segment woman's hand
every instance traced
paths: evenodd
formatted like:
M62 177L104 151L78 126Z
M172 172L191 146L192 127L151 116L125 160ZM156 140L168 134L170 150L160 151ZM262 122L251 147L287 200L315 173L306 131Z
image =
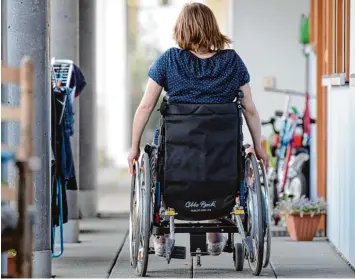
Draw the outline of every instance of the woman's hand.
M266 169L268 168L269 164L269 158L267 154L264 149L260 146L254 149L255 150L255 154L258 159L258 160L262 160L264 164Z
M134 165L135 161L138 161L140 154L140 148L132 148L129 154L128 159L128 163L131 175L133 175L135 174L135 170Z

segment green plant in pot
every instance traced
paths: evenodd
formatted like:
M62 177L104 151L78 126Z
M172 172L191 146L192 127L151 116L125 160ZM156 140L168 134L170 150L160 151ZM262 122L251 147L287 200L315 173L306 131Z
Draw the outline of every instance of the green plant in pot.
M292 240L299 241L312 241L316 234L319 223L322 215L326 213L326 204L323 198L319 198L311 200L303 196L299 200L294 200L287 198L279 202L279 203L275 209L277 213L281 215L286 216L286 223L288 232Z

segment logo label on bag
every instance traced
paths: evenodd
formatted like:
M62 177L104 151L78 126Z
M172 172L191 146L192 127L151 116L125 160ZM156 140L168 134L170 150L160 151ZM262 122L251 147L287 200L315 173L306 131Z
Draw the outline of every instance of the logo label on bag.
M185 204L185 208L189 208L191 212L199 212L212 211L212 208L216 208L216 201L203 201L199 202L193 201L187 201Z

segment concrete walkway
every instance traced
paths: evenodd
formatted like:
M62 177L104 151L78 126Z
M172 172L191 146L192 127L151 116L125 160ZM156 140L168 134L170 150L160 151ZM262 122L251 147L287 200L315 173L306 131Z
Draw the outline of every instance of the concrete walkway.
M65 244L64 254L59 259L53 259L53 275L60 278L101 278L106 276L119 249L121 249L117 262L110 272L110 278L128 278L136 277L135 272L129 264L129 249L128 240L124 241L128 228L128 218L130 195L130 177L127 171L119 171L112 168L108 168L99 170L98 205L98 213L103 218L80 220L80 244ZM262 271L261 277L280 278L355 278L355 273L324 238L318 238L311 242L295 242L286 237L274 237L272 243L271 265ZM193 277L246 278L251 277L251 273L246 261L244 271L236 273L233 269L232 254L223 254L217 257L202 257L202 267L194 267ZM167 265L164 259L151 255L149 259L148 276L164 278L173 277L189 278L191 259L181 260L172 260L171 264ZM185 245L189 243L188 235L177 235L177 245Z
M126 169L121 171L113 168L103 168L99 169L98 176L98 185L99 185L97 190L98 194L98 212L103 215L112 214L116 215L129 212L130 190L131 177Z
M129 265L129 249L128 240L124 242L124 238L128 228L128 218L100 219L82 220L80 226L80 244L66 244L64 254L59 258L53 260L53 275L60 278L101 278L106 276L117 252L123 244L123 248L109 278L131 278L136 277L135 272ZM262 271L261 277L276 278L355 278L355 273L326 240L319 237L312 242L295 242L286 237L282 238L273 238L272 247L271 265ZM202 257L202 267L194 267L194 277L204 278L208 277L231 278L249 278L251 274L247 263L245 263L244 271L236 273L233 269L232 255L226 253L216 257ZM148 273L149 277L169 278L188 278L190 274L190 259L182 260L172 260L171 264L167 265L164 259L151 255L149 259ZM188 242L188 237L184 235L177 235L177 246Z

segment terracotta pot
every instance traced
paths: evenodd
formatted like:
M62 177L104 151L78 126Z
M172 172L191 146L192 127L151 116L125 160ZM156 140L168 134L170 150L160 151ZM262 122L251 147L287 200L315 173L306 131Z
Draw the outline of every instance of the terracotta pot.
M16 256L8 256L8 273L6 273L10 276L16 276Z
M288 232L292 240L299 241L312 241L317 231L321 216L323 216L320 214L316 214L312 216L310 215L303 215L303 218L299 215L290 215L288 216L286 221L287 227Z

